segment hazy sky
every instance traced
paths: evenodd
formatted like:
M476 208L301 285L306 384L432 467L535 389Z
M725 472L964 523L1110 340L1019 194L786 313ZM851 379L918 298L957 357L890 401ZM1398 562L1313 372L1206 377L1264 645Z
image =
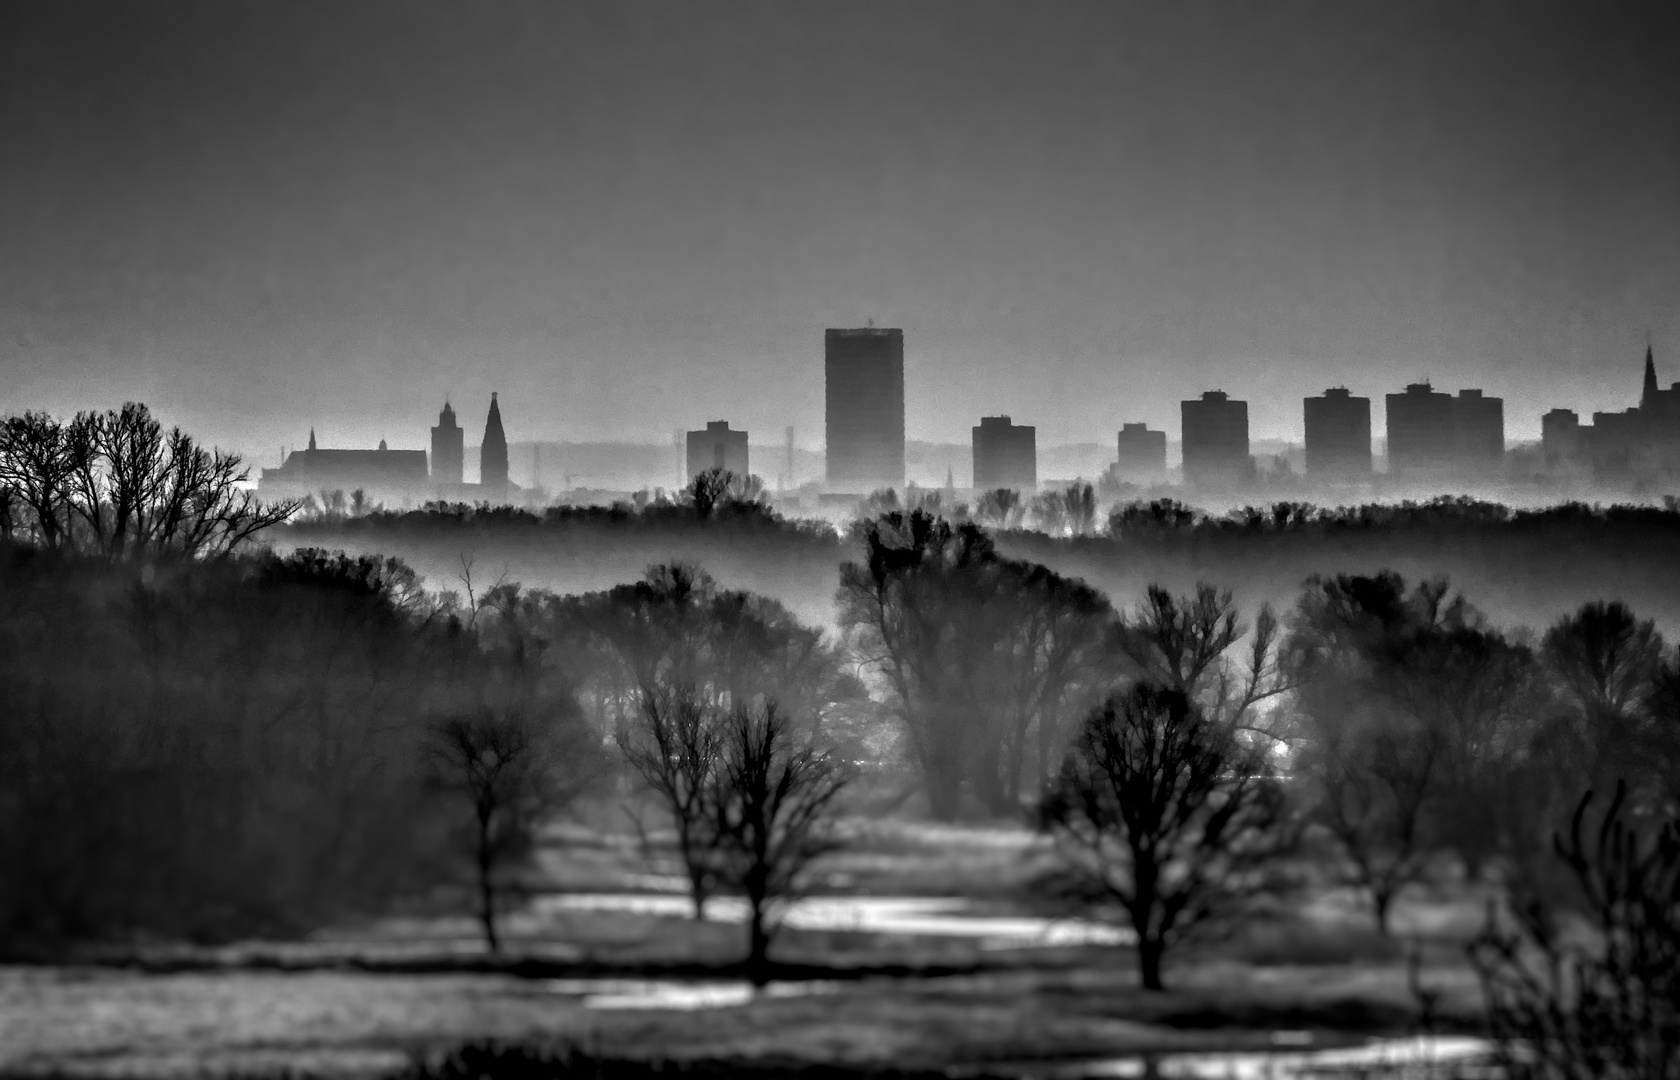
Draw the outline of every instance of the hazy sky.
M724 416L773 442L790 422L805 446L821 442L823 328L865 322L905 328L909 436L963 441L982 412L1038 424L1040 444L1111 439L1122 420L1144 419L1178 437L1178 400L1215 386L1249 398L1254 436L1299 434L1301 396L1341 382L1375 399L1417 377L1505 396L1511 436L1535 435L1545 407L1620 408L1632 404L1648 331L1666 384L1680 369L1680 4L1395 3L1249 4L728 3L22 3L0 3L0 409L101 407L135 397L211 440L271 459L315 425L325 444L421 446L447 393L476 443L490 391L499 389L510 439L651 438Z

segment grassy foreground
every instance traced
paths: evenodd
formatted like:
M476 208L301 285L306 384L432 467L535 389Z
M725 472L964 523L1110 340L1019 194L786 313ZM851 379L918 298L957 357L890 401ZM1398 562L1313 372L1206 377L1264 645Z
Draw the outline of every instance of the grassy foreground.
M265 1072L372 1075L398 1070L413 1057L484 1039L579 1046L602 1058L669 1061L766 1060L883 1069L996 1068L1171 1051L1339 1045L1416 1030L1403 945L1379 938L1345 896L1326 889L1216 945L1185 953L1169 968L1166 994L1139 990L1128 949L1114 946L1037 947L972 937L788 929L773 952L789 978L754 998L732 982L745 939L741 925L614 910L557 910L539 904L509 919L507 959L486 958L469 919L433 910L332 930L298 943L251 942L219 949L136 948L69 966L0 968L0 1072L168 1076ZM895 896L956 893L983 913L1045 913L1028 887L1045 852L1026 831L877 824L857 824L858 845L828 867L827 891ZM669 885L669 865L645 859L626 835L573 827L552 835L533 887L567 892L654 893ZM1425 955L1425 975L1446 1029L1475 1029L1478 994L1458 948L1480 909L1474 896L1403 901L1396 925ZM633 1007L656 977L718 995L710 1008Z

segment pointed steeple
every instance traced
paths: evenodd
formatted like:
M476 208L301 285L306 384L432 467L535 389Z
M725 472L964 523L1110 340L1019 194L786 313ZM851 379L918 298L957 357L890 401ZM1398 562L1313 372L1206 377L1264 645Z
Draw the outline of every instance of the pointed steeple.
M506 439L496 393L493 392L481 448L480 482L485 488L504 493L508 485L508 453Z
M317 449L316 437L313 427L310 430L308 445L308 450L313 451Z
M1648 343L1644 368L1642 392L1640 405L1641 409L1654 409L1658 401L1659 390L1654 365L1654 359L1652 347Z

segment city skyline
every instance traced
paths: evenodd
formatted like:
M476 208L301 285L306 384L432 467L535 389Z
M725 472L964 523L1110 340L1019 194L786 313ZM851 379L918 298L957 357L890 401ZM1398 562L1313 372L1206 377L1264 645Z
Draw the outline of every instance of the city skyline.
M808 447L822 426L818 330L868 321L904 328L907 435L959 442L977 417L1008 412L1056 441L1108 442L1125 420L1170 427L1179 402L1214 388L1250 403L1253 437L1301 438L1298 396L1342 384L1371 397L1420 379L1504 397L1511 438L1535 439L1548 409L1622 409L1623 374L1651 338L1661 359L1680 344L1680 68L1670 62L1676 16L1662 6L1416 5L1350 10L1341 5L1067 5L1054 21L1008 5L726 5L664 12L632 5L500 5L491 13L372 3L345 9L229 5L8 7L0 17L0 141L0 228L12 257L0 269L0 362L5 406L67 412L134 399L216 443L265 460L312 422L344 446L408 440L409 419L498 390L523 403L519 426L533 439L665 441L671 427L726 415L751 431L795 427Z

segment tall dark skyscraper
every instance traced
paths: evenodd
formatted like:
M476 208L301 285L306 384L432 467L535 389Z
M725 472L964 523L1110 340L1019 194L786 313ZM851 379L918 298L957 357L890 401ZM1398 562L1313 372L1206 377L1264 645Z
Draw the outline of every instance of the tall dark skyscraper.
M1249 450L1248 402L1232 400L1222 391L1209 391L1202 394L1199 400L1186 400L1181 403L1182 443L1184 480L1188 485L1215 488L1227 488L1244 484L1252 478L1253 468Z
M982 417L981 424L972 428L973 484L978 491L1006 488L1027 493L1036 489L1036 430L1034 426L1014 425L1008 416Z
M493 391L481 449L480 484L488 490L504 492L508 489L509 471L507 443L496 395Z
M456 415L448 400L439 415L439 423L431 429L431 480L437 484L459 485L463 482L464 466L464 432L457 422Z
M1308 477L1315 479L1351 479L1369 477L1372 471L1372 452L1370 398L1355 397L1345 388L1326 389L1321 396L1304 398L1305 446L1305 466Z
M825 422L827 485L831 492L863 494L883 487L902 488L905 471L905 430L902 329L862 328L825 330Z

